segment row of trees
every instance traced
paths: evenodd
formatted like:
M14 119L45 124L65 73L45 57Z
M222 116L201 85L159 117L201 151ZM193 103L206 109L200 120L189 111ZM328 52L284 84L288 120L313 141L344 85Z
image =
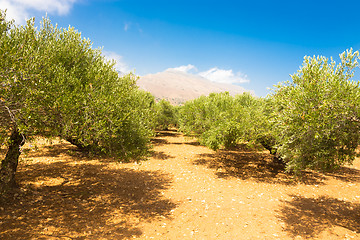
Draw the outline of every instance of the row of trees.
M147 155L155 129L166 129L170 126L177 126L186 133L196 135L201 143L215 150L221 147L230 148L241 142L250 142L259 143L285 162L288 170L297 172L306 168L327 170L336 168L346 163L351 163L356 155L356 149L359 144L360 113L359 108L360 92L358 83L351 80L358 65L359 53L349 50L340 55L341 62L337 66L334 61L321 57L306 57L303 65L297 73L292 76L292 81L279 84L268 98L256 98L247 93L233 97L226 93L215 93L187 102L183 107L175 107L165 100L155 103L154 97L150 93L139 90L136 84L137 77L132 74L120 77L114 67L114 62L106 60L99 49L93 49L91 41L83 38L79 32L72 28L63 29L52 25L48 19L43 20L39 29L35 27L34 20L29 20L25 26L16 26L11 22L5 20L5 12L0 13L0 144L8 150L1 164L0 175L0 193L15 184L15 174L22 145L34 136L60 137L88 151L110 155L122 159L140 159Z
M348 50L340 55L341 62L337 65L333 59L330 60L324 57L305 57L303 65L297 73L292 76L292 81L278 84L270 95L266 99L253 97L247 93L233 97L226 93L211 94L188 102L180 109L179 120L180 129L186 133L195 134L199 139L201 143L215 150L222 146L226 148L232 147L240 141L245 142L260 143L274 154L277 159L281 159L286 165L287 170L297 173L303 169L332 170L354 160L360 139L360 90L358 82L352 80L355 70L358 66L359 52Z
M132 73L120 78L114 67L114 62L107 61L102 54L100 49L93 49L90 40L83 38L80 33L70 27L66 29L54 27L48 19L43 20L38 30L35 26L33 19L28 21L25 26L17 26L5 19L5 12L0 12L0 143L7 151L5 158L1 163L0 176L0 191L2 192L15 184L14 178L22 145L34 136L55 137L60 137L67 140L83 149L98 153L102 153L124 159L138 159L146 156L150 147L150 139L153 135L153 130L155 126L154 117L156 113L154 97L149 93L139 90L135 83L137 79Z
M233 97L226 92L225 93L213 93L208 96L202 96L192 101L186 102L184 106L180 108L179 120L180 130L188 134L194 134L198 136L201 143L215 150L222 146L229 148L233 147L240 141L246 141L259 133L262 119L262 111L265 105L265 100L255 98L247 93Z

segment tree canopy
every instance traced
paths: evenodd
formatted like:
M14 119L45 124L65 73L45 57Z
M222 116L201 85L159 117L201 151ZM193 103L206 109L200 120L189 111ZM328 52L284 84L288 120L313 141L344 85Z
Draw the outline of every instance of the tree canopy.
M11 22L5 21L5 13L1 11L0 20L0 96L1 108L0 143L10 147L15 141L10 141L11 133L20 135L24 141L36 135L51 137L59 136L83 148L96 152L101 152L124 159L136 159L145 156L149 147L153 123L153 109L154 98L149 94L138 89L136 83L137 77L131 74L121 77L114 68L114 62L106 60L100 49L94 49L90 40L83 38L80 33L71 27L64 29L52 25L49 19L44 18L38 30L35 26L34 19L29 20L25 26L16 26ZM5 174L0 181L6 183Z
M257 98L247 94L238 95L233 97L226 93L212 94L187 102L180 111L180 129L186 133L194 134L199 137L201 143L215 150L222 146L226 148L234 146L238 141L260 143L286 165L286 170L298 173L304 169L311 169L328 171L336 169L347 163L351 164L356 155L356 150L360 142L360 90L358 81L353 80L355 70L359 65L359 52L350 49L340 55L340 64L321 56L315 57L305 57L303 65L298 72L291 76L292 80L276 85L273 93L265 98Z
M349 50L340 54L340 63L336 65L334 59L330 60L324 57L305 57L303 65L298 72L292 75L292 81L281 83L277 85L272 96L277 110L273 116L275 121L274 130L278 145L278 151L287 164L287 169L295 171L306 168L322 170L336 169L346 163L350 163L354 160L359 143L360 117L360 95L359 82L351 80L358 65L359 55L358 51Z
M255 136L260 132L260 123L262 123L261 114L264 104L262 99L254 97L248 93L241 94L234 97L227 92L222 93L213 93L208 96L202 96L194 100L186 102L184 106L181 108L179 116L180 129L186 133L190 134L194 134L199 137L201 143L215 150L223 146L227 148L233 147L240 141L247 141L255 138Z

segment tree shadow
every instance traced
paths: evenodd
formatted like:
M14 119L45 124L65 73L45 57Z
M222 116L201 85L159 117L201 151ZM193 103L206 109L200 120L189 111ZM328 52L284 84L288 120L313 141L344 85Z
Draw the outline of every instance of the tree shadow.
M181 135L177 130L173 129L168 129L170 130L159 131L156 133L157 137L176 137L180 135Z
M157 138L153 138L151 141L154 146L160 146L165 145L170 143L165 139Z
M159 151L153 151L152 150L151 155L154 159L162 160L166 160L170 158L174 158L174 156L172 156L163 152L164 151L157 152Z
M183 134L175 129L169 129L171 130L158 131L155 138L152 139L152 143L156 146L167 145L165 144L182 145L186 144L184 145L200 146L200 142L192 137L190 140L185 140L185 142L169 142L168 140L160 138L163 137L173 137L175 138Z
M290 201L284 201L284 206L279 210L280 218L285 224L284 230L293 237L300 235L304 238L313 238L315 237L326 229L336 226L339 226L355 232L360 233L360 204L341 200L334 198L323 196L316 198L308 198L300 196L291 195L293 199Z
M41 151L35 147L31 148L27 148L23 150L25 156L28 156L36 158L37 157L57 157L61 155L62 154L64 154L76 157L88 157L89 155L84 151L78 148L70 143L66 141L59 143L50 143L47 145L39 147L40 149L41 147Z
M210 168L217 170L216 175L220 178L234 177L246 180L250 179L261 182L285 184L287 185L291 184L295 184L300 181L305 184L321 184L325 178L323 175L315 172L305 172L300 179L295 179L292 175L285 173L284 164L274 162L272 155L267 152L254 150L242 145L235 150L219 150L213 154L200 154L198 159L192 163L196 165L204 165Z
M360 170L348 167L340 167L340 169L338 169L335 171L330 173L326 173L326 175L345 182L360 182Z
M53 162L48 164L38 163L31 164L19 170L17 177L20 190L15 194L0 198L0 239L38 239L52 237L69 237L75 239L121 239L139 236L143 233L138 226L140 221L150 221L160 218L170 218L170 211L176 207L175 203L163 197L162 192L170 187L172 181L170 176L159 171L138 171L127 168L110 167L104 162L96 162L89 160L84 160L77 162L72 161Z
M200 146L201 144L197 141L189 141L187 142L186 142L183 144L195 146Z
M192 141L180 142L173 142L170 144L181 145L186 145L197 146L201 146L201 144L196 140L190 140Z
M40 141L45 139L45 143L37 144L35 138L35 143L32 141L29 142L30 146L26 145L22 150L23 150L21 157L35 157L33 158L42 157L58 157L61 155L65 155L77 158L86 159L92 159L109 158L104 153L98 152L94 153L85 148L80 148L63 139L48 140L40 137Z

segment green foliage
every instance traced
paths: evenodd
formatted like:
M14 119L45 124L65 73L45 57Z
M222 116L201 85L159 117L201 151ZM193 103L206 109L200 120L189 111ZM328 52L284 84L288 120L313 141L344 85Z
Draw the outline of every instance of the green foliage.
M206 97L204 96L201 97L192 101L186 102L184 106L180 109L180 117L179 121L181 130L188 134L194 134L199 137L201 144L205 145L215 150L223 146L226 148L232 148L240 141L249 141L257 134L257 130L256 126L261 118L261 110L262 100L256 98L247 93L242 94L234 97L230 96L226 91L225 93L213 93Z
M292 81L278 84L272 95L265 99L254 97L247 93L233 97L226 93L215 93L187 102L179 109L175 108L168 102L163 100L156 104L153 96L146 92L140 91L136 85L137 78L132 73L120 78L114 67L114 62L106 61L100 49L93 49L91 41L83 38L74 28L63 29L52 25L48 19L44 19L39 29L35 28L33 19L28 21L25 26L17 26L5 20L5 13L0 11L0 144L8 145L11 131L16 129L24 136L42 135L49 137L60 136L83 148L96 152L102 152L125 159L142 157L147 154L154 128L165 129L172 125L179 124L180 130L198 137L201 143L213 149L234 147L239 141L260 143L274 154L278 154L287 163L287 170L297 172L303 169L331 170L353 161L360 139L360 92L358 83L352 80L355 70L358 66L359 52L347 51L340 55L341 62L337 65L332 59L330 61L324 57L305 57L303 65L297 73L292 76Z
M252 125L254 128L254 133L252 136L253 141L260 144L278 159L276 144L277 144L276 139L276 131L274 131L275 123L274 118L274 114L276 114L276 110L277 108L273 98L265 98L263 99L259 99L259 104L257 107L257 118L254 118Z
M26 26L15 26L5 20L5 13L0 14L0 71L1 121L7 123L0 126L0 137L1 143L6 143L9 136L9 129L16 127L26 136L41 135L49 137L58 136L69 140L81 147L97 152L102 152L122 158L139 158L145 155L149 147L150 139L152 135L154 98L149 94L139 90L135 83L137 79L132 73L120 78L114 67L114 62L106 61L100 49L93 49L91 41L83 38L74 28L63 29L52 25L48 19L44 19L38 31L34 26L34 20L28 21Z
M165 130L172 126L176 126L177 125L177 121L176 116L177 118L176 112L176 108L168 101L163 99L156 103L155 108L156 113L155 114L155 125L156 129Z
M297 173L304 169L329 170L336 169L347 163L351 164L356 155L356 150L360 141L360 90L358 82L352 81L355 69L359 66L359 52L350 50L340 54L341 63L337 65L332 59L330 61L324 57L305 57L303 65L299 71L292 76L292 81L279 84L272 95L264 99L255 98L248 94L243 94L232 97L227 93L213 94L187 102L180 110L180 129L186 133L198 136L201 143L215 150L221 147L230 148L240 141L260 143L279 159L285 162L287 170Z
M340 54L341 63L337 64L331 59L330 63L325 57L305 57L303 65L297 73L292 76L292 81L277 85L273 97L278 110L274 116L276 124L274 128L276 132L279 153L287 164L287 169L296 172L306 168L324 170L333 170L346 163L351 163L356 155L355 150L359 144L360 116L359 102L360 94L358 82L350 81L354 74L354 69L358 66L359 52L350 50Z

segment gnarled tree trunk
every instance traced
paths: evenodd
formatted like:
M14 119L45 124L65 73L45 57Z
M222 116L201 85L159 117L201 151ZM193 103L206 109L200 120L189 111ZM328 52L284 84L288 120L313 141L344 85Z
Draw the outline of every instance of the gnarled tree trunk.
M23 135L21 135L16 127L14 127L13 131L10 137L10 142L9 144L7 153L4 160L3 159L1 163L0 176L0 193L2 193L16 186L15 177L15 175L17 168L19 157L21 153L20 149L23 144L25 143Z
M279 164L285 165L285 164L283 160L277 152L277 150L275 147L275 139L271 136L261 135L263 136L258 136L257 141L259 143L266 149L269 150L270 154L272 154L274 163Z

